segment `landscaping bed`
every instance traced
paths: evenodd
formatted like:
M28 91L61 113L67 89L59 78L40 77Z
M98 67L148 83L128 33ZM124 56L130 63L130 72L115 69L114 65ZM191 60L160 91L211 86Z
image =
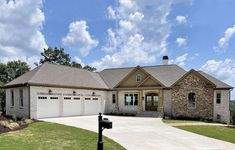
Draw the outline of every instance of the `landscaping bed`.
M18 130L25 128L30 124L34 122L33 120L29 119L21 119L13 117L7 116L0 116L0 134L6 132Z

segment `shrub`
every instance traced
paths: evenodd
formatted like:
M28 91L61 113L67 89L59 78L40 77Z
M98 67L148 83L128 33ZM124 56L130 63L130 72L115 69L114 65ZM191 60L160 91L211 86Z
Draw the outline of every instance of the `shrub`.
M17 118L15 114L11 114L13 115L11 117L14 122L18 121L17 120Z

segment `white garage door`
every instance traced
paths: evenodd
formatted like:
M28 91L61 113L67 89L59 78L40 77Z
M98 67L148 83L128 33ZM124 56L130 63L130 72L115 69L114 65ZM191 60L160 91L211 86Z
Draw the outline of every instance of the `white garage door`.
M39 95L37 102L37 118L44 118L55 117L59 117L59 97L40 96Z
M63 116L71 116L82 115L82 101L80 97L63 97Z
M39 96L37 100L37 118L45 118L56 117L71 116L90 115L97 115L101 110L102 106L101 97L90 97L82 96L78 97L74 96Z
M97 115L101 110L101 99L98 97L85 97L84 100L84 114L87 115Z

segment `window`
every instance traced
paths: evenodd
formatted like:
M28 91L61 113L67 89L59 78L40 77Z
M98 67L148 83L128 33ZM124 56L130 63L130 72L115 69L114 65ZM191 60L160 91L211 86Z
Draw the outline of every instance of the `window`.
M57 100L59 98L57 97L50 97L51 100Z
M47 99L47 97L40 96L40 97L37 98L39 99Z
M93 98L93 100L98 100L98 98Z
M217 120L220 120L221 119L221 115L217 114L217 117L216 115Z
M91 98L85 98L85 100L91 100Z
M80 100L80 97L74 97L74 100Z
M196 94L192 92L188 94L188 107L191 108L195 108L196 104Z
M135 106L138 105L138 94L126 94L124 95L125 105L129 106L128 105L130 106L135 105Z
M112 94L112 103L115 104L116 102L116 94Z
M221 93L219 92L217 93L216 94L216 103L219 104L221 103Z
M23 107L23 90L21 88L19 92L20 94L20 106Z
M136 77L136 81L139 82L142 80L142 76L139 74L137 74Z
M71 100L71 97L64 97L64 100Z
M12 89L11 94L11 106L14 106L14 91Z

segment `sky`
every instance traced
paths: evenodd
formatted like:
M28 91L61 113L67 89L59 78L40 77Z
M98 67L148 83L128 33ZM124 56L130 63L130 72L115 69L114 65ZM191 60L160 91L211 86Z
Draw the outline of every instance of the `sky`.
M162 64L162 55L168 55L171 64L176 64L182 67L186 70L194 69L203 71L235 87L235 18L234 14L235 0L68 0L0 0L0 63L6 63L12 60L20 60L25 61L29 64L31 68L34 68L34 62L38 62L40 58L40 53L45 48L50 47L61 47L65 49L65 52L70 54L71 59L83 65L87 64L97 68L99 70L110 67L118 67L154 65ZM235 99L235 89L232 93L232 98Z

